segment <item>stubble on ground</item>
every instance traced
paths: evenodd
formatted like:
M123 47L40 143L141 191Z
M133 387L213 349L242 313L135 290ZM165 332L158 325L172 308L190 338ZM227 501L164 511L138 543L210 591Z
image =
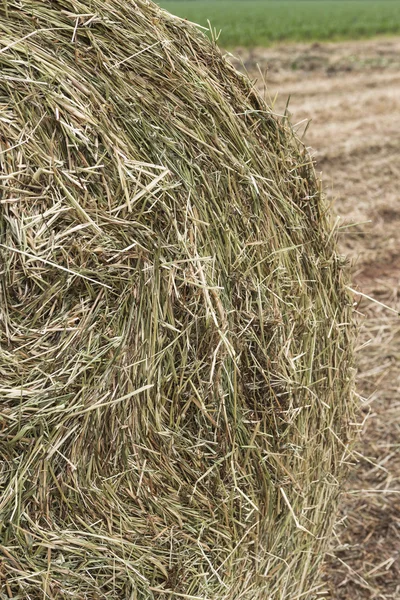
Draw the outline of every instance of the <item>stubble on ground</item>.
M289 109L292 121L315 157L318 172L322 174L327 196L340 220L340 249L353 263L353 287L383 304L399 309L400 259L400 39L330 44L292 45L249 51L238 49L236 65L247 71L264 93L277 114L283 114L290 96ZM325 589L320 596L334 600L400 600L400 320L397 314L356 294L362 326L357 350L358 362L358 393L361 399L362 436L353 456L354 464L343 496L333 548L325 564Z

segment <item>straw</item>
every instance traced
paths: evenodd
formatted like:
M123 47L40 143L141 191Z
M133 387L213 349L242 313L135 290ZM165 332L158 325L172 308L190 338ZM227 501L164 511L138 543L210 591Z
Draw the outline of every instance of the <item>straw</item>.
M0 521L0 597L16 600L102 599L169 600L180 598L220 600L283 600L312 597L318 586L319 567L329 540L354 434L352 295L349 291L348 267L336 251L337 232L330 220L311 159L286 120L275 117L247 79L236 72L213 43L193 25L172 16L147 0L9 0L0 4L0 446L1 466Z

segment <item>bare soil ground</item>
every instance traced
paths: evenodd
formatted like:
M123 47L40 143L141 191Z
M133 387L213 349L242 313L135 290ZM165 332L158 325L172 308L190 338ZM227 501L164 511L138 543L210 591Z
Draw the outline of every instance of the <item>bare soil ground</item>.
M354 263L354 288L383 303L400 310L400 39L386 40L332 44L295 45L238 52L244 66L260 87L268 86L266 91L277 113L282 114L290 95L289 110L301 136L307 122L312 121L304 136L306 145L311 147L324 181L327 195L341 224L341 249ZM341 504L340 521L336 529L336 541L325 567L326 590L321 591L321 597L333 600L400 600L400 319L396 314L359 296L354 297L360 300L359 312L364 315L358 350L358 390L362 404L362 436L354 454L354 464ZM266 75L264 84L259 73Z

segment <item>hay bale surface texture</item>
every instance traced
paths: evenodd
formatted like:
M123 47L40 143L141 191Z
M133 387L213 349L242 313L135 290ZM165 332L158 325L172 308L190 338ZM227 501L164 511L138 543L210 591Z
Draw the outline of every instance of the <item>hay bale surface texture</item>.
M317 573L331 531L351 433L352 403L352 301L346 289L346 268L336 254L336 233L329 221L311 159L286 122L274 115L244 76L238 74L199 30L147 1L112 0L8 1L0 3L0 297L1 493L0 512L1 598L21 599L250 600L312 598L318 588Z

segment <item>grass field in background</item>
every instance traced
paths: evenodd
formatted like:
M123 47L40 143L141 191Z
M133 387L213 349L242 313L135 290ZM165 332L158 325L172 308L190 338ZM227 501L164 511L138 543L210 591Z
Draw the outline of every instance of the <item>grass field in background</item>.
M281 41L314 41L349 39L356 39L400 33L400 0L157 0L160 5L175 14L204 26L210 21L214 30L221 31L219 43L223 47L244 46L264 46Z

